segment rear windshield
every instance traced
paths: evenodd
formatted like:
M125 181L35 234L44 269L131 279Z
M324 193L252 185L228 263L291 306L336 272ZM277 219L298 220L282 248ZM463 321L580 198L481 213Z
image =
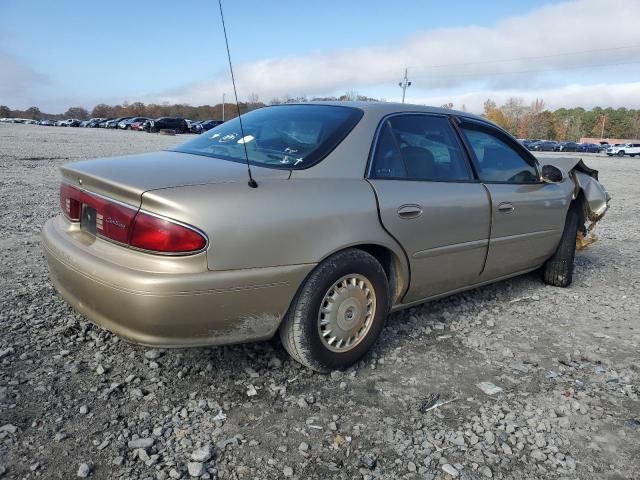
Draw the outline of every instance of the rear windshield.
M262 108L242 115L243 138L238 117L228 121L173 149L174 151L209 156L237 162L245 162L245 146L250 163L273 168L300 169L306 168L321 160L335 148L358 122L363 115L362 111L351 107L320 105L281 105Z

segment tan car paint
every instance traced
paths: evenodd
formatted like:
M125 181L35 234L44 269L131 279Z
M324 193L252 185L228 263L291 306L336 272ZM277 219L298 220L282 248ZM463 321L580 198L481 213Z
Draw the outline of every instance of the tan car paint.
M207 269L204 253L189 257L160 257L130 250L88 235L63 217L59 216L45 223L42 234L44 248L54 285L61 295L78 311L99 325L127 339L140 344L174 347L233 343L270 338L276 331L299 285L315 265L309 264L212 272Z
M403 246L411 262L412 282L403 302L411 302L436 295L475 283L483 269L488 244L491 218L490 201L486 191L481 183L454 183L375 179L370 181L377 192L381 219L384 226ZM414 206L422 211L416 218L402 218L397 211L405 205Z
M246 165L202 156L171 152L73 163L62 167L63 178L76 186L199 228L209 237L208 252L184 257L170 257L139 252L90 236L61 216L48 221L42 231L43 243L56 289L78 310L94 322L134 342L167 346L205 345L258 340L273 335L300 285L316 264L335 252L354 245L374 252L387 251L391 261L386 267L392 280L394 309L517 274L519 270L473 277L481 272L490 228L490 217L486 194L480 183L468 184L471 193L447 189L446 184L424 189L419 199L426 212L419 226L396 228L387 216L414 198L405 185L383 184L384 180L368 182L365 173L374 133L383 116L403 111L448 114L452 111L417 106L390 104L352 104L365 112L364 116L344 141L320 163L308 169L291 171L252 167L259 186L256 190L247 187ZM569 180L549 210L540 211L523 203L519 228L527 225L527 211L540 219L549 214L549 230L555 231L563 220L567 205L561 203L562 194L573 191ZM532 251L525 249L512 252L525 259L520 266L527 268L543 260L556 238L534 241ZM463 199L464 212L456 212L455 195ZM508 226L499 227L503 237L512 235ZM380 199L384 227L381 223L376 205ZM438 216L439 211L445 212L449 219Z
M492 198L492 210L491 239L486 263L481 279L487 280L509 274L509 273L538 267L555 251L563 231L565 217L573 195L573 182L568 178L561 184L549 184L545 183L516 185L504 184L485 184ZM500 210L506 204L510 205L512 210Z
M133 206L139 206L143 192L179 186L229 182L237 183L238 179L246 177L246 165L237 162L217 161L209 157L169 151L156 152L127 156L96 159L71 163L61 167L63 179L69 183ZM254 167L254 175L258 180L276 178L286 179L290 176L288 170L282 170Z

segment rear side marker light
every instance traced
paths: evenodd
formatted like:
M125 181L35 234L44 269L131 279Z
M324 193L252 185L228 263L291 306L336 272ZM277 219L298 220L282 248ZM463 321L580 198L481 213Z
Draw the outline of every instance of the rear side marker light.
M63 183L60 188L60 202L63 213L71 221L76 222L80 220L83 205L95 209L96 215L96 234L101 237L139 249L154 253L175 254L184 254L197 252L205 248L207 242L206 237L194 229L167 219L155 216L84 191Z
M67 218L72 221L80 221L80 212L81 208L80 197L81 191L67 184L61 184L60 191L60 203L62 211Z

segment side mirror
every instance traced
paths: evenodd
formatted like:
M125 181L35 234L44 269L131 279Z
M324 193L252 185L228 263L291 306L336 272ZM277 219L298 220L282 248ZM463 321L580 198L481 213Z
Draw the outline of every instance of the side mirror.
M563 171L559 168L555 166L551 165L544 165L541 170L541 180L546 183L550 183L553 184L557 183L561 183L565 180L565 175Z

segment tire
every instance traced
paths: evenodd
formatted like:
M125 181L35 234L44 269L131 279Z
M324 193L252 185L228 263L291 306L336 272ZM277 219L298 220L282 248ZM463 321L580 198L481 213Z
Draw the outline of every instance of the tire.
M331 256L318 265L307 278L298 291L280 327L280 336L283 346L293 359L313 370L323 373L348 367L360 359L374 344L381 332L390 309L388 279L382 266L372 255L357 249L347 249ZM343 332L339 327L355 318L354 328L361 328L356 333L350 332L344 336L352 335L344 343L351 341L353 345L340 347L339 333L333 336L334 342L332 346L328 344L333 337L328 333L322 334L320 330L329 331L333 320L336 332ZM373 302L369 315L360 316L358 307L367 307ZM327 298L332 291L339 297L335 302L328 302ZM366 322L368 317L368 324L358 323L359 318ZM345 297L341 298L337 292L344 292ZM371 287L367 297L366 286ZM333 306L333 312L327 310Z
M576 244L576 237L578 232L579 222L579 215L575 204L572 204L567 214L564 228L560 242L553 256L547 260L543 267L543 276L544 282L550 285L560 287L568 287L572 282Z
M625 151L623 150L620 151L616 154L621 157L623 157L625 155Z

